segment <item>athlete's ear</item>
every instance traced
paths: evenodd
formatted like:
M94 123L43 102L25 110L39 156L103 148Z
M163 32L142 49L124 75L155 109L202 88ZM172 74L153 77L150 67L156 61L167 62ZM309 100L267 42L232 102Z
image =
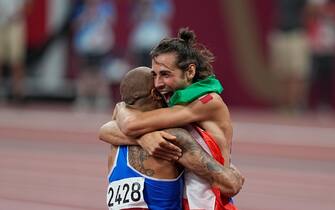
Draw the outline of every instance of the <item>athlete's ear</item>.
M192 81L195 75L196 71L196 65L192 63L193 64L189 64L189 65L186 72L186 76L188 81Z

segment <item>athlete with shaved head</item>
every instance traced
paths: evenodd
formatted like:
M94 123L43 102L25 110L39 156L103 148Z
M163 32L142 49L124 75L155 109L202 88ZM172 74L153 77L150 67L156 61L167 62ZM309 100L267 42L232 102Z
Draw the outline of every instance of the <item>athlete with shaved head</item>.
M152 64L152 72L155 88L165 99L170 107L157 109L151 111L135 113L131 111L123 104L119 104L115 118L118 126L104 126L101 130L100 136L104 141L122 144L127 141L131 142L131 138L140 137L139 143L148 153L160 158L170 160L177 159L181 156L180 149L167 140L175 139L160 129L192 125L187 127L190 132L200 135L203 140L203 148L217 160L225 164L225 166L230 166L230 157L233 131L228 108L220 96L223 89L220 83L215 77L211 63L214 58L211 52L202 45L196 42L195 36L194 32L184 28L180 30L177 37L163 39L151 52ZM232 199L220 193L218 189L212 189L208 188L203 180L191 173L186 173L186 196L185 209L201 209L216 210L220 209L229 210L236 209L232 202ZM121 134L127 136L128 139L120 138Z
M216 161L200 147L193 137L187 130L180 128L165 129L166 134L175 136L173 143L182 149L182 156L176 161L167 161L150 155L143 149L139 146L135 145L130 146L113 146L109 158L109 185L107 193L107 204L110 209L125 209L136 208L159 209L171 209L175 210L182 209L183 181L182 173L184 167L203 178L214 187L218 187L227 196L235 195L241 188L243 180L241 176L233 168L225 167ZM162 99L154 87L151 69L146 67L138 67L128 72L122 81L120 87L121 96L123 101L121 104L134 113L150 111L162 107ZM114 117L118 115L117 108L113 114ZM136 144L137 140L133 140L129 143Z

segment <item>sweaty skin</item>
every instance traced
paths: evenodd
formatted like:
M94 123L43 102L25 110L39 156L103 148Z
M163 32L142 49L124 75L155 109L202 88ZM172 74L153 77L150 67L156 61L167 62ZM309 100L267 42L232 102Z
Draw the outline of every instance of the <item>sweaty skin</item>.
M167 146L180 147L183 154L179 160L177 160L178 164L174 161L167 161L154 157L138 146L129 146L129 156L131 165L143 174L158 178L176 178L180 173L180 164L206 180L213 186L218 187L225 196L229 197L236 194L241 188L243 184L243 177L233 168L223 166L206 153L203 150L194 140L190 134L186 130L179 128L174 128L163 131L161 131L165 137L170 138L177 146L172 144ZM143 113L161 107L161 101L157 101L155 97L148 93L153 87L153 83L151 73L146 70L148 69L142 67L133 71L126 75L128 80L125 82L121 83L121 92L128 104L123 103L125 109L127 109L129 113L140 113L144 111ZM118 135L115 135L117 140L124 139L127 137L117 129L115 129L116 122L112 121L101 128L103 129L110 129L111 126L113 131L117 131ZM112 145L112 150L109 159L109 168L111 168L113 162L116 154L116 147ZM127 85L130 83L142 83L136 91L129 89ZM115 109L113 113L113 120L119 116L119 109L121 105L120 103ZM146 79L149 81L143 83L138 77L144 75L148 76L141 79ZM126 141L140 142L140 140L133 139L129 139ZM135 78L135 80L131 80L128 78ZM142 91L141 88L145 90L146 85L146 91ZM150 81L152 85L150 87Z
M123 103L118 104L117 127L113 123L110 128L105 127L100 130L100 138L104 141L111 143L126 144L133 138L143 135L141 139L142 143L141 146L146 148L149 154L156 155L157 151L165 148L157 147L151 144L158 145L167 138L157 138L156 132L148 133L160 129L183 126L190 123L196 123L210 134L216 141L220 148L225 160L225 165L229 165L233 131L231 123L229 111L226 105L218 94L214 93L209 93L212 99L204 103L200 100L196 100L189 104L185 105L176 105L172 107L155 110L143 113L139 112L129 112ZM182 89L192 84L195 73L195 65L191 63L185 72L176 66L176 53L163 53L152 59L152 73L155 87L157 91L167 99L168 99L175 90ZM179 150L169 143L161 143L169 146L170 150L165 150L164 154L169 154L165 157L159 153L157 157L164 158L171 158ZM119 128L129 138L125 139L119 138L120 134ZM156 135L154 138L149 135Z
M152 131L166 128L179 127L191 123L196 123L214 137L221 150L223 156L225 160L225 165L230 164L230 155L233 131L231 123L229 111L226 105L218 94L214 93L210 93L212 99L204 103L199 100L195 100L189 104L183 105L176 105L172 107L158 109L147 112L137 112L139 113L130 112L122 103L117 107L118 111L118 115L116 117L117 124L123 133L130 137L137 137ZM192 84L196 71L194 64L190 64L186 71L179 69L176 65L176 53L163 53L152 59L152 72L155 88L168 100L171 95L175 90L182 89Z
M208 88L202 85L199 93L203 96L193 95L199 99L186 100L183 105L175 105L169 108L163 108L144 112L132 110L122 102L116 108L117 112L116 119L117 127L114 122L113 128L103 127L99 137L104 141L109 142L112 140L123 145L120 133L124 133L128 141L138 138L136 141L141 147L151 155L168 160L175 160L186 151L174 148L176 145L181 147L171 135L161 129L171 128L185 126L191 124L196 124L210 134L217 143L225 160L225 166L230 167L230 154L233 130L231 124L229 111L226 105L218 94L221 93L222 87L209 84ZM186 88L190 87L191 92L199 84L191 85L201 80L214 79L212 64L214 57L210 51L200 44L196 42L194 32L187 29L181 29L177 37L163 39L153 49L150 54L152 59L152 73L155 90L159 92L165 99L167 103L175 91L179 92ZM115 132L109 134L105 133L112 130ZM209 96L208 94L207 90L210 90ZM177 99L174 95L173 99Z
M165 131L172 135L176 136L176 144L183 150L183 154L179 160L175 161L168 161L153 157L139 146L129 146L129 162L138 171L148 176L156 178L169 179L176 178L180 174L182 166L208 181L211 186L219 188L225 197L231 197L237 194L240 190L243 184L243 179L239 173L235 169L222 166L210 156L198 145L187 131L181 128L174 128L165 130ZM112 145L112 151L109 157L109 170L111 169L116 152L116 147Z
M124 104L119 104L118 109L118 114L116 117L117 122L122 132L126 135L132 137L136 137L146 133L165 128L184 126L189 123L196 122L211 135L215 138L220 148L225 159L225 165L229 164L230 159L230 151L232 139L232 128L230 120L229 111L219 95L211 93L213 99L205 104L198 100L195 101L185 106L178 105L171 107L158 109L146 112L133 112L127 109Z

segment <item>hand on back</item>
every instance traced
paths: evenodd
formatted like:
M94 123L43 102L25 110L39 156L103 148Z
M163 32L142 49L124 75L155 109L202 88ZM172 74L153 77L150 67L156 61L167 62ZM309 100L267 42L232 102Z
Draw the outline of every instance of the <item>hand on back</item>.
M151 155L157 158L159 158L170 161L173 160L178 160L182 155L182 150L177 146L173 144L176 140L176 137L164 131L155 131L143 135L137 140L139 145Z

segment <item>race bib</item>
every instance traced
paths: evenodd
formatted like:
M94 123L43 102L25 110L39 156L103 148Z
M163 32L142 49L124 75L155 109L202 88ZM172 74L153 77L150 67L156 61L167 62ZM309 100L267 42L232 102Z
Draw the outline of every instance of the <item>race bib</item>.
M110 210L112 210L131 207L137 207L146 208L147 206L144 200L143 192L144 188L144 178L142 177L135 177L133 178L128 178L116 181L113 181L113 182L109 184L107 191L107 205Z

